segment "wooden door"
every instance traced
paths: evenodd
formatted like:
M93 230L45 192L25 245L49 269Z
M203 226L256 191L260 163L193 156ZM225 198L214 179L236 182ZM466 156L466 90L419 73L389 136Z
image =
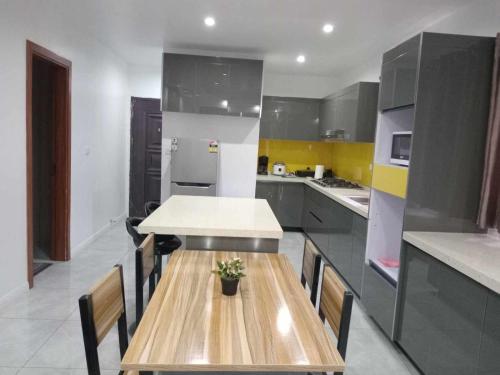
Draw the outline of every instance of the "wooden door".
M72 62L34 43L27 41L26 46L26 150L27 196L27 271L29 286L33 287L33 264L34 236L38 218L33 211L38 209L35 199L50 199L42 209L50 211L50 215L43 220L51 220L50 246L51 250L50 259L57 261L66 261L70 259L70 229L71 145L71 76ZM33 82L41 77L33 77L35 60L43 61L48 66L48 73L46 77L51 83L44 86L49 88L52 94L49 101L43 100L44 105L49 107L50 117L42 116L45 122L49 121L53 129L44 135L49 137L48 146L52 155L47 164L50 170L50 187L51 193L49 198L40 195L41 191L34 184L34 180L37 166L33 159L39 158L37 146L33 142L40 140L32 138L41 136L37 129L39 117L34 119L34 110L36 116L40 116L37 100L34 95L47 95L47 93L37 89L39 82ZM35 66L35 75L37 70Z
M133 97L131 103L130 169L129 216L145 217L144 206L145 202L150 201L160 202L161 188L161 153L162 131L162 116L160 99L140 98Z

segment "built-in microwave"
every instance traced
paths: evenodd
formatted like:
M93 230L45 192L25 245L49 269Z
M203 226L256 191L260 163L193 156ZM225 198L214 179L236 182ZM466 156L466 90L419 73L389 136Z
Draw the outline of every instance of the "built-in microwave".
M400 131L392 133L392 145L390 163L404 166L408 166L409 164L410 153L412 132L410 131Z

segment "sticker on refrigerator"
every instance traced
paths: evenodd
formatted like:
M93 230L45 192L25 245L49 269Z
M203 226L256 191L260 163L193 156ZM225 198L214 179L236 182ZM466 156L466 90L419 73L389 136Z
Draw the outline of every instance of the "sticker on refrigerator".
M208 149L209 153L217 153L218 151L218 142L216 141L211 141L210 140Z

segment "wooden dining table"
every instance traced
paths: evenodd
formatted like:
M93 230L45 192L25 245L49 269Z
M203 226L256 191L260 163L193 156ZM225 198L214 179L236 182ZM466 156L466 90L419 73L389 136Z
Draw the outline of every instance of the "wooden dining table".
M215 371L258 372L343 372L345 364L309 299L286 255L273 253L229 252L184 250L174 252L121 362L121 370L208 372ZM237 294L233 296L222 295L220 277L211 271L216 268L216 261L229 259L237 256L243 260L246 276L241 279Z

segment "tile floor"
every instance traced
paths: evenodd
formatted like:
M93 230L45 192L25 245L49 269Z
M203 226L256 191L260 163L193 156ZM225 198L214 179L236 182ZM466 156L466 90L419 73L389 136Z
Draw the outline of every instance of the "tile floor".
M123 222L114 225L84 249L75 254L70 262L53 265L35 277L35 287L31 290L18 293L0 301L0 375L16 374L21 375L87 375L77 300L87 289L116 263L123 263L128 317L130 321L134 321L134 247L126 232ZM365 314L359 304L354 305L347 355L347 375L413 375L418 374L401 353L388 341L374 324ZM118 338L114 328L99 347L100 362L103 375L117 374L119 366ZM286 233L280 244L280 252L286 253L299 273L301 265L304 239L301 233Z

